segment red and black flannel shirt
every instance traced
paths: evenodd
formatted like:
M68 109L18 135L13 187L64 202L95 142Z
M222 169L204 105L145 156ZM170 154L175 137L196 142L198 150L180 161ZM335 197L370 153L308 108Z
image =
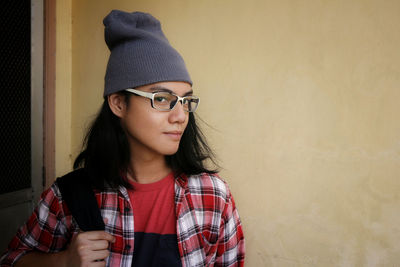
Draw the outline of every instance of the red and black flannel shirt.
M177 236L182 265L187 267L198 266L244 266L245 245L241 222L234 201L227 184L216 175L201 174L189 176L181 175L176 178L175 185L175 198L177 222ZM77 234L79 229L62 198L56 182L43 193L38 205L26 224L21 227L9 245L8 249L0 260L1 266L10 266L26 253L34 250L49 253L58 252L66 248L73 235ZM103 218L107 218L105 231L115 236L116 242L111 244L106 266L131 266L134 247L134 218L128 193L126 187L120 187L119 190L108 190L96 192L96 197Z

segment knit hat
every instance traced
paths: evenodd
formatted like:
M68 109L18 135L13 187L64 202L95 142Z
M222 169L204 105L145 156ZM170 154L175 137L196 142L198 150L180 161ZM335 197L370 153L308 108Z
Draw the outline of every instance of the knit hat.
M172 47L162 31L160 22L150 14L139 12L130 13L117 10L113 10L104 18L103 22L105 26L105 40L107 45L111 52L108 63L105 78L104 98L110 94L126 89L163 81L184 81L193 85L185 65L184 61L178 52Z

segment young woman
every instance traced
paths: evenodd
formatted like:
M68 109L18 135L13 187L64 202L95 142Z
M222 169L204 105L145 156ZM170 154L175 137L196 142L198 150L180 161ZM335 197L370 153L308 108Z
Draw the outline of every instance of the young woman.
M172 48L162 31L159 21L149 14L137 12L131 13L113 10L104 20L106 42L111 52L105 78L104 102L86 137L83 150L75 161L73 172L56 181L49 189L44 192L38 206L26 224L19 230L1 259L1 266L95 266L244 266L244 239L240 219L232 196L226 183L212 170L206 167L205 160L212 160L212 153L196 123L194 113L200 102L199 98L193 95L192 83L183 60L176 50ZM78 178L75 189L79 190L82 179L89 185L94 194L104 225L104 230L83 231L66 202L67 197L60 190L62 183ZM80 202L82 210L89 204L84 201Z

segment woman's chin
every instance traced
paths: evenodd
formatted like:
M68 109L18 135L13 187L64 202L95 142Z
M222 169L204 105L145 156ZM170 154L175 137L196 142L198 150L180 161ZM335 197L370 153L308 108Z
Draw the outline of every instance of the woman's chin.
M169 156L176 154L176 151L177 153L179 147L178 146L176 147L172 147L164 150L163 153L164 155Z

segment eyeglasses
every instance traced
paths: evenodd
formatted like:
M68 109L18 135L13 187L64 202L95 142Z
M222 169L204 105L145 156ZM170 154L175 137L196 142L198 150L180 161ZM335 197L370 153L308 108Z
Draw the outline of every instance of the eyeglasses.
M199 104L200 100L197 96L189 96L181 97L171 93L167 92L155 92L151 93L133 89L126 89L124 90L136 95L144 97L151 99L151 106L155 109L163 111L169 111L173 109L179 101L180 101L183 106L184 110L188 112L194 112L197 108Z

